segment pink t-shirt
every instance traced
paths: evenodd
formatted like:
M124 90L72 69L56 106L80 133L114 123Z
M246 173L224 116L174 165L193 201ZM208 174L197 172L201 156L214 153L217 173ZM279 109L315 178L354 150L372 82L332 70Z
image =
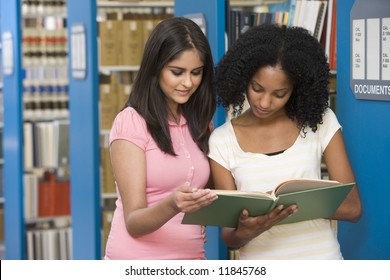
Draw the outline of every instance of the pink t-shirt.
M120 139L127 140L135 144L145 151L147 172L146 189L147 204L152 205L166 196L179 186L187 185L197 188L203 188L207 182L210 174L209 163L192 138L185 118L181 117L179 125L170 122L169 127L176 157L165 154L160 150L148 131L144 119L132 108L128 107L119 113L115 119L110 134L110 144L114 141ZM124 222L122 202L117 188L118 198L116 202L116 206L106 247L105 259L147 259L151 260L164 259L204 259L204 241L201 234L201 227L196 225L182 225L183 212L177 215L156 231L138 238L134 238L127 232Z

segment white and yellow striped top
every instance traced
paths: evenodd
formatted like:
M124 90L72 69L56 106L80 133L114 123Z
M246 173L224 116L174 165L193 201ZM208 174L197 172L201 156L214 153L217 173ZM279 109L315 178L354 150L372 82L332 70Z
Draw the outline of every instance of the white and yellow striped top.
M314 133L310 128L306 128L306 137L300 135L292 146L282 153L271 156L243 151L237 142L231 122L229 121L214 130L209 141L210 147L209 157L232 172L238 190L255 191L270 191L282 181L301 178L314 179L321 179L321 157L326 147L335 133L341 127L334 113L328 108L323 118L323 124L318 126L318 130ZM240 259L316 259L320 260L331 259L343 259L335 231L330 220L326 219L317 219L298 223L274 226L250 242L240 250Z

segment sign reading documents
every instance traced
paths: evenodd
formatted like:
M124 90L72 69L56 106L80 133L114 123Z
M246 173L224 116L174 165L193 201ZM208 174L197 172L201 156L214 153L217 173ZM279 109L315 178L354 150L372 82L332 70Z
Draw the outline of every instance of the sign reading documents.
M388 0L374 0L370 1L360 0L356 0L350 14L351 22L351 78L350 83L352 91L357 99L379 100L384 101L390 101L390 9L382 9L388 5Z

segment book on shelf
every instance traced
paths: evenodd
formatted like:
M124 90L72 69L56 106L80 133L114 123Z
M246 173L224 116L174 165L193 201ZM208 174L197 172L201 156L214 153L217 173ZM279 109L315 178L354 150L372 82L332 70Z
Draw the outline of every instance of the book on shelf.
M321 37L322 42L321 42L324 47L325 53L328 58L329 58L330 46L331 34L333 11L333 0L328 0L327 11L324 26L324 32L322 38Z
M28 170L29 169L33 168L34 164L34 146L33 142L34 136L34 131L32 122L24 122L23 127L23 133L24 137L23 138L23 144L24 150L23 148L24 158L24 168Z
M70 226L62 227L54 227L50 226L47 228L34 228L26 230L26 238L27 260L68 260L72 259L72 230Z
M333 6L328 9L332 8L331 23L330 37L329 44L329 65L331 70L335 70L337 66L337 8L337 0L333 0Z
M53 140L54 138L53 145L53 162L54 166L59 167L64 167L68 166L70 162L69 157L69 119L62 120L53 120L53 127L54 128L53 135Z
M23 175L24 185L24 212L25 218L26 220L33 219L39 217L38 210L39 206L38 205L39 190L38 185L39 180L38 179L38 175L34 174L26 173Z
M292 17L291 20L291 25L293 26L297 26L300 16L302 1L303 0L297 0L294 7L294 12L292 13L293 12L289 12L294 15Z
M66 178L58 178L54 172L45 171L42 179L38 183L38 217L57 216L65 216L70 215L71 211L70 206L70 181Z
M247 11L242 11L240 12L239 23L239 31L240 35L243 34L253 26L254 26L255 22L255 19L257 15L256 13Z
M289 19L289 12L264 12L244 11L231 9L227 11L226 28L226 32L228 40L228 48L243 34L252 27L264 24L287 24Z
M327 6L328 2L326 1L319 1L318 16L317 14L315 26L314 30L313 35L319 41L321 41L322 34L325 28L324 27L325 19L327 11Z
M28 170L36 167L41 168L57 168L67 166L69 165L69 119L60 119L62 120L42 121L25 121L23 124L24 140L24 168Z
M304 7L303 11L305 11L300 14L300 20L301 24L299 26L306 28L310 33L310 34L314 35L314 32L316 24L321 1L303 1L301 8Z
M322 1L316 0L318 1L297 0L295 7L294 14L294 18L292 21L292 26L298 26L302 27L306 29L319 41L320 41L322 33L325 28L324 26L325 18L327 11L328 4L328 0Z
M343 184L336 181L328 180L300 179L295 179L286 181L280 184L271 191L267 192L250 192L231 190L212 190L218 194L218 199L211 204L191 213L186 213L182 221L183 224L195 224L213 226L231 227L233 228L237 227L239 216L243 209L247 209L251 217L263 215L271 211L278 205L288 206L294 204L298 206L298 212L282 220L279 224L285 224L321 218L330 218L335 212L356 183Z

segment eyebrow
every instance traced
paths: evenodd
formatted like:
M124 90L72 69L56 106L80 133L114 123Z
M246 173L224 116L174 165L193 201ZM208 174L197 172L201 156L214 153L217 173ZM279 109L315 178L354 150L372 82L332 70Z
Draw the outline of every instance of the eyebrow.
M273 90L274 92L277 91L277 92L282 91L289 90L289 87L286 87L282 88ZM259 86L263 88L264 88L261 84L254 80L252 80L251 83Z
M167 65L167 68L174 69L182 70L186 70L186 68L184 68L177 66L173 66ZM204 68L204 65L201 66L193 69L191 71L203 69L201 68Z

